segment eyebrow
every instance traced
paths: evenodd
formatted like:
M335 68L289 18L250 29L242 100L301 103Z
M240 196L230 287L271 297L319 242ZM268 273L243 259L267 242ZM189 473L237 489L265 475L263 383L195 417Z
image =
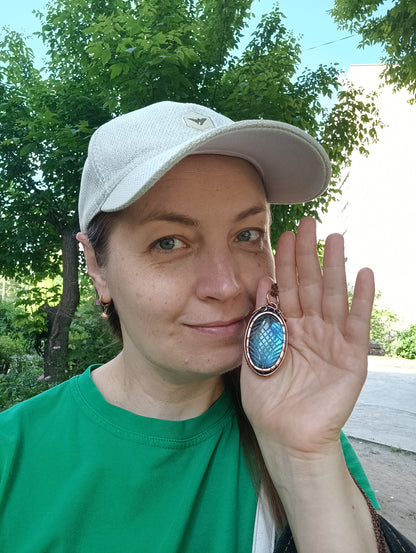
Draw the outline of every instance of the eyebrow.
M161 221L172 222L181 224L192 227L197 227L198 223L196 220L182 214L173 212L163 211L155 211L157 212L152 212L144 217L141 221L141 224L143 224L155 221Z
M190 227L198 227L200 223L196 220L183 214L169 211L156 211L148 214L142 219L141 224L143 224L155 221L161 221L178 223ZM267 212L267 208L263 205L258 205L249 208L236 215L233 222L240 222L248 217Z
M236 216L235 221L235 222L239 222L251 216L257 215L258 214L267 213L267 207L264 205L257 205L259 206L254 206L245 210Z

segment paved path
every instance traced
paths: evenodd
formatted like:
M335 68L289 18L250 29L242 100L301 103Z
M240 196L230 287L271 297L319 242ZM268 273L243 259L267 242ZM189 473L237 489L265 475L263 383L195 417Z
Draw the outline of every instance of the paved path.
M369 360L369 370L368 377L354 410L344 429L347 435L366 440L411 451L416 453L416 361L372 356Z

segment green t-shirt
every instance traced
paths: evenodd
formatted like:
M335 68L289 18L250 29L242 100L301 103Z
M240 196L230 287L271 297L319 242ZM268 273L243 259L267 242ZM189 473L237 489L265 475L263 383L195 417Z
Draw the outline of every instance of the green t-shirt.
M108 403L98 391L88 370L83 374L0 414L0 551L24 553L133 553L138 552L165 553L226 552L251 553L257 501L248 471L239 437L238 424L230 394L226 391L209 410L200 416L186 421L164 421L139 416ZM347 452L347 459L356 477L371 497L371 491L359 464L353 467L355 455L352 449Z

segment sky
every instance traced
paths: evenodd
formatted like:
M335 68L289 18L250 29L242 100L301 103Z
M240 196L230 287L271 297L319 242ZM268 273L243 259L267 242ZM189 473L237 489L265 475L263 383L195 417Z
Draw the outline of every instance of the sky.
M382 52L381 47L367 47L363 49L358 49L359 37L355 36L351 37L349 31L339 30L328 12L333 6L335 0L280 0L279 4L280 10L286 17L285 23L287 28L291 30L302 46L302 65L312 69L321 64L339 63L340 69L347 71L351 64L366 64L379 63ZM274 4L273 0L254 0L252 8L256 15L255 22L260 18L262 13L268 13ZM387 0L385 5L393 3Z
M333 0L279 0L280 9L286 16L286 27L294 32L294 36L298 38L303 50L302 59L302 65L312 69L321 64L338 63L341 69L347 70L351 64L366 64L379 63L382 49L378 47L367 47L363 49L358 48L359 37L349 37L350 33L346 31L338 30L328 11L333 5ZM30 34L39 29L39 21L32 12L36 10L43 11L47 2L43 0L2 0L0 26L7 25L11 28L25 34ZM251 33L262 14L269 12L274 4L274 0L253 0L252 9L256 16L250 23L247 34ZM41 43L36 39L29 41L37 56L41 60L44 53ZM392 3L388 0L386 4Z

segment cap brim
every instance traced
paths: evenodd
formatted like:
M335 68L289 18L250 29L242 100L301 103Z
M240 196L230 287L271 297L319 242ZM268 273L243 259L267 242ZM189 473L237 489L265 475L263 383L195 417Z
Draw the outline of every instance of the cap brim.
M182 159L193 154L217 154L241 157L253 163L261 174L265 188L268 202L278 204L287 204L307 202L322 194L327 187L331 177L331 168L329 159L323 148L316 141L303 131L294 126L279 122L266 120L251 120L236 122L213 129L175 148L170 149L144 163L132 165L131 169L115 187L101 207L102 211L115 211L125 208L143 195L168 171Z

